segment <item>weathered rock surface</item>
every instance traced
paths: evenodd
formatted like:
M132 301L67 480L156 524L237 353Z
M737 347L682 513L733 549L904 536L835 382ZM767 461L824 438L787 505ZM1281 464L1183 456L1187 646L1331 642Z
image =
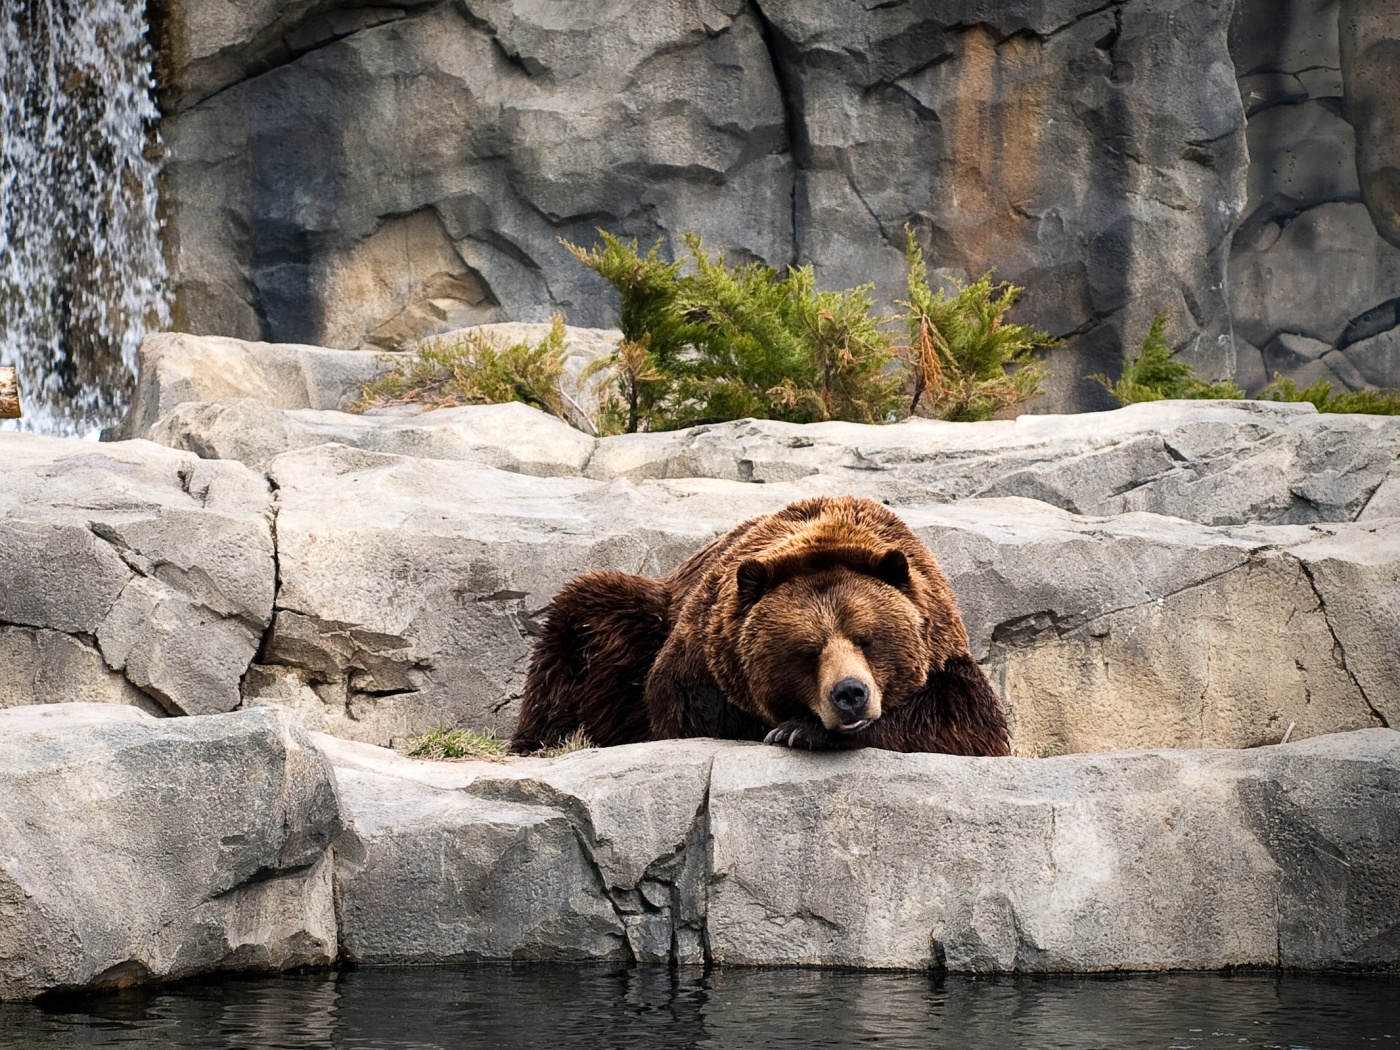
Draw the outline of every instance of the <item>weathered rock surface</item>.
M251 398L276 409L345 410L360 396L362 386L391 367L383 354L339 351L317 346L250 342L219 336L195 337L179 333L159 333L147 337L140 348L138 384L126 418L113 436L117 438L145 438L157 421L183 403L217 401L228 398Z
M914 968L981 972L1201 968L1258 965L1308 968L1396 966L1400 939L1388 901L1400 890L1400 733L1374 729L1250 751L1144 751L1027 761L868 752L815 755L744 744L697 741L637 745L506 764L417 762L333 738L319 738L336 764L349 827L337 852L336 883L345 951L360 959L595 958Z
M1205 526L1146 512L1084 518L1030 499L1005 497L946 504L904 503L900 513L937 554L958 595L976 656L1003 687L1019 751L1044 755L1127 746L1248 746L1279 741L1294 722L1294 737L1395 723L1396 672L1381 638L1400 629L1400 611L1390 596L1400 571L1400 533L1393 517L1306 526ZM552 595L574 574L595 568L661 575L734 523L816 492L882 492L881 487L825 474L760 485L699 478L605 483L575 478L535 479L463 464L328 446L279 456L271 467L278 488L279 592L272 630L244 682L245 704L289 704L314 728L378 744L443 723L510 730L539 617Z
M516 404L357 416L335 411L289 410L265 392L276 383L276 356L257 344L242 344L239 369L225 369L227 400L189 396L190 388L167 379L167 358L178 358L177 347L151 339L147 344L152 373L128 423L131 433L209 457L238 459L261 470L280 452L332 442L394 454L449 459L541 476L584 475L597 481L702 478L774 483L821 474L900 506L973 497L1026 496L1084 515L1150 511L1210 524L1287 523L1353 520L1385 479L1400 477L1400 418L1317 414L1310 405L1267 402L1158 402L1090 416L1035 416L971 425L913 419L890 427L835 423L805 425L746 420L667 433L616 436L596 441L548 416ZM356 352L322 351L317 361L331 390L358 389ZM568 329L579 362L609 351L610 333ZM197 362L204 341L223 353L234 341L179 338ZM544 326L492 326L509 338L539 338ZM149 404L165 405L159 418L144 422Z
M1227 43L1231 5L1220 0L1143 0L833 6L820 0L674 0L653 4L640 24L630 9L596 0L571 6L569 16L512 0L457 5L427 0L369 9L343 0L310 0L288 5L173 5L158 27L169 66L164 84L165 194L173 236L177 323L195 332L371 347L505 317L543 320L556 309L583 325L614 321L603 282L569 257L557 238L590 243L598 226L645 241L694 229L733 258L814 264L826 287L874 280L883 300L903 293L903 224L913 224L936 266L976 276L990 268L1028 288L1023 315L1068 340L1041 412L1108 403L1083 374L1116 370L1124 345L1136 347L1155 311L1170 311L1181 348L1210 375L1233 369L1223 267L1245 194L1245 123Z
M239 464L207 460L147 442L97 445L70 440L0 433L0 533L10 565L0 579L0 706L69 700L133 702L179 714L229 711L239 704L240 682L270 620L275 584L271 494L266 479Z
M337 951L329 845L341 828L332 768L293 721L267 709L192 719L156 719L126 706L65 704L0 710L0 947L0 998L27 998L52 990L119 986L147 980L176 979L219 970L277 970L333 962Z
M316 738L335 762L349 829L337 844L337 898L344 949L351 958L370 960L585 958L666 962L677 952L682 962L703 962L703 805L715 742L672 742L583 752L558 760L515 760L507 765L483 762L437 763L402 758L391 752L320 735Z
M1380 729L1247 752L1143 752L1079 756L1045 761L977 760L878 753L817 758L750 747L723 752L715 760L708 806L713 859L706 921L709 948L718 962L930 967L969 971L1079 971L1272 965L1291 967L1394 966L1400 955L1400 929L1383 901L1400 889L1400 800L1396 795L1400 734Z
M595 440L559 419L519 403L444 408L426 412L383 409L363 414L307 409L282 411L250 397L207 402L187 402L160 418L148 433L151 440L209 458L238 460L257 470L266 470L274 458L283 452L333 443L385 453L422 458L456 460L523 474L547 477L581 474L594 450Z

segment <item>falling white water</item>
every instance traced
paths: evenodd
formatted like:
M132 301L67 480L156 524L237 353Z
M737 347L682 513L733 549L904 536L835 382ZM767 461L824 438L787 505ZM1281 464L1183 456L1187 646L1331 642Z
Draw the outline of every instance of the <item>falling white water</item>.
M0 363L18 367L23 401L22 428L46 433L91 434L120 417L132 386L137 349L145 331L170 321L157 206L160 146L143 0L0 0Z

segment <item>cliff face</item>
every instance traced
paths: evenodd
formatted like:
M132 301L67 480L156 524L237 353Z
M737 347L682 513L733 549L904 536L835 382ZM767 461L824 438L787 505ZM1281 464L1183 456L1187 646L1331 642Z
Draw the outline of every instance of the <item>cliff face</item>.
M559 309L576 325L612 324L611 291L568 257L557 238L590 243L598 226L645 241L694 229L731 257L814 264L827 287L874 280L885 300L901 295L903 225L913 225L935 266L973 277L988 269L1027 288L1019 316L1066 338L1040 411L1106 407L1085 373L1113 372L1159 310L1171 313L1171 338L1202 371L1262 385L1265 367L1336 376L1350 385L1397 381L1400 352L1385 341L1400 291L1400 253L1380 235L1398 228L1389 63L1395 48L1380 0L1347 4L1246 0L1233 15L1230 0L915 0L657 0L644 6L603 0L544 6L525 0L409 0L374 8L332 0L232 5L188 0L156 13L165 59L166 208L177 287L176 326L197 332L348 347L386 345L475 322L544 319Z

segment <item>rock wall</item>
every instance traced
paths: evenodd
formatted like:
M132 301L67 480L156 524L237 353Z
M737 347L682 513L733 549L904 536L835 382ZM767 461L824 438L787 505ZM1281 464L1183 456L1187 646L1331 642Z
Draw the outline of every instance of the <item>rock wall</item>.
M576 325L612 324L611 290L566 255L557 238L590 243L598 226L645 241L694 229L733 258L814 264L828 286L874 280L886 300L901 295L903 226L913 224L933 266L973 277L990 268L1028 289L1017 315L1066 339L1036 413L1111 406L1084 374L1115 371L1159 310L1170 313L1173 344L1207 376L1233 374L1252 392L1279 371L1305 383L1324 376L1342 387L1400 384L1400 143L1395 11L1383 0L974 0L835 5L817 0L666 0L639 21L628 6L591 0L557 11L513 0L405 0L368 8L341 0L230 5L188 0L155 5L168 158L164 188L178 327L195 333L343 346L386 346L470 323L540 319L559 309Z
M318 736L336 766L348 829L337 845L336 895L345 956L366 962L561 958L742 965L810 965L974 972L1074 972L1274 966L1289 968L1394 968L1400 951L1392 914L1375 903L1400 889L1396 779L1400 734L1383 728L1249 751L1149 751L1034 760L870 753L811 755L747 744L679 740L498 765L414 762L379 749Z
M1245 751L1138 751L1044 759L981 759L879 752L812 754L754 744L709 740L667 741L504 762L428 762L329 736L308 736L290 715L266 710L167 720L113 705L61 704L0 710L0 1001L177 979L224 971L274 971L335 963L556 959L671 964L850 966L960 972L1077 972L1255 967L1394 970L1400 954L1391 902L1400 887L1400 732L1378 728Z
M835 5L817 0L668 0L648 5L644 20L630 6L595 0L558 9L510 0L411 0L369 8L337 0L238 5L189 0L162 6L167 206L178 326L190 332L344 347L385 345L474 322L545 319L556 309L580 326L613 323L611 290L566 255L557 238L591 243L599 226L646 241L695 229L733 258L813 264L829 286L874 280L886 301L902 294L903 226L913 224L935 267L974 277L989 269L1028 288L1019 316L1065 338L1041 412L1110 405L1084 374L1116 371L1124 345L1137 345L1156 311L1173 315L1172 338L1207 375L1235 370L1225 266L1246 194L1246 128L1229 50L1229 0L1001 0Z
M1239 382L1254 391L1277 371L1308 384L1322 377L1343 388L1400 385L1400 172L1400 22L1394 5L1376 0L1284 0L1278 3L1252 0L1236 5L1229 42L1248 119L1248 198L1230 258L1230 299L1234 314Z

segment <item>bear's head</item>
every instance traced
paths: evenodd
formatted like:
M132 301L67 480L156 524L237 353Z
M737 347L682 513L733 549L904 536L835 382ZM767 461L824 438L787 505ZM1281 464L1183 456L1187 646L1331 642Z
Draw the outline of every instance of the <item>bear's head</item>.
M833 548L741 562L736 571L736 601L742 621L736 654L752 700L772 725L811 712L831 732L858 733L926 684L931 658L927 624L913 598L913 583L905 554L898 549Z

